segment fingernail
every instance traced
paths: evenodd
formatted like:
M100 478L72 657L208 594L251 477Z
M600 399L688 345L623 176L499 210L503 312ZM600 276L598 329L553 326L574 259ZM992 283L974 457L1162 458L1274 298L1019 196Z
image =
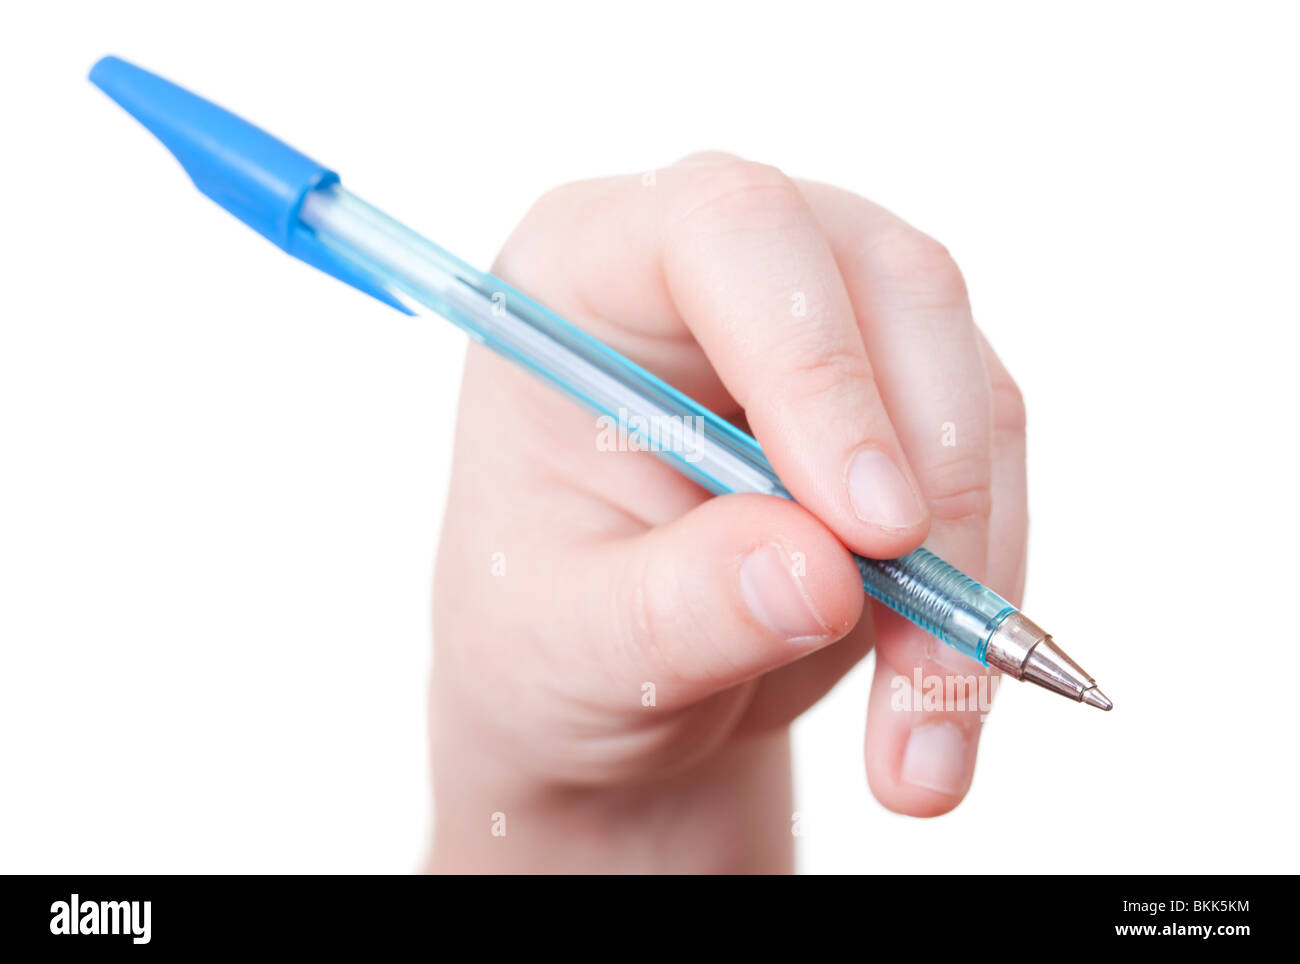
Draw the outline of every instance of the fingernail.
M948 795L958 796L964 792L968 784L967 741L964 732L958 727L949 723L930 723L917 726L911 731L904 754L901 771L902 782Z
M879 450L866 449L854 456L849 465L847 479L851 502L855 513L862 521L889 528L909 528L923 522L924 510L912 487L900 469L889 456Z
M829 630L815 612L790 562L778 546L769 544L755 549L746 556L740 567L740 581L742 596L756 619L770 630L790 640L802 640L826 636Z

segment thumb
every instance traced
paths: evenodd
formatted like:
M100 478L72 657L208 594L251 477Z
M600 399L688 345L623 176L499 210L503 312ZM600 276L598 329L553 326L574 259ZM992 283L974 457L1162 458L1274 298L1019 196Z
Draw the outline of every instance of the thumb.
M763 495L731 495L706 501L673 522L629 538L582 548L571 562L563 593L580 593L582 598L556 599L556 608L571 637L572 649L603 670L599 677L655 682L658 706L672 708L689 704L813 652L843 637L858 621L865 601L859 574L850 554L820 521L794 502Z

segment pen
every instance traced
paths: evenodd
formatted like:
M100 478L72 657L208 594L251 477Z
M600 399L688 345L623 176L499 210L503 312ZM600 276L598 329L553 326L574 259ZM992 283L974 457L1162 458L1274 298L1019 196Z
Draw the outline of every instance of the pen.
M755 439L494 276L477 270L343 189L336 174L229 112L121 59L106 56L93 67L89 79L151 131L175 155L200 191L289 253L409 315L426 308L457 325L478 342L512 360L620 429L687 477L716 494L754 492L791 499ZM922 547L898 559L876 560L854 555L867 593L967 656L1010 675L1103 710L1113 707L1091 677L1040 628L1004 599Z

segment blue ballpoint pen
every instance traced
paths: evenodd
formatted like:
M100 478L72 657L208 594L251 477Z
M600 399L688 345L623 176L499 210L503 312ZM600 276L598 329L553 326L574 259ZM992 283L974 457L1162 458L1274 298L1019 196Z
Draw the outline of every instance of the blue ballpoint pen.
M713 493L753 492L791 498L754 439L492 275L480 272L344 190L336 174L227 111L119 58L105 57L93 67L89 79L155 134L173 153L202 192L284 250L405 313L426 308L459 326L477 341L519 364L593 412L612 421L679 471ZM891 561L856 557L866 592L977 662L1106 711L1113 706L1092 680L1045 632L997 594L923 548ZM646 426L660 426L661 437L645 440Z

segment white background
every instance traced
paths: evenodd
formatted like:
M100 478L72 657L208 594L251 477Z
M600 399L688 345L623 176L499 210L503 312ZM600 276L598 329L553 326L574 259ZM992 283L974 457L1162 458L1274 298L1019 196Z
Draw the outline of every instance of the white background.
M483 267L533 198L563 180L658 167L694 149L723 148L868 194L945 242L965 270L977 315L1029 400L1033 530L1027 609L1097 676L1118 707L1108 716L1009 683L987 725L973 792L955 813L929 823L887 814L867 793L860 760L868 665L851 675L796 728L805 871L1282 871L1296 868L1295 579L1297 240L1297 20L1281 4L744 5L244 4L36 5L6 12L0 35L0 246L0 871L409 871L420 863L430 814L423 710L431 644L431 579L464 339L447 325L402 317L279 253L198 194L164 148L84 79L97 57L114 52L221 102L337 168L354 191Z

